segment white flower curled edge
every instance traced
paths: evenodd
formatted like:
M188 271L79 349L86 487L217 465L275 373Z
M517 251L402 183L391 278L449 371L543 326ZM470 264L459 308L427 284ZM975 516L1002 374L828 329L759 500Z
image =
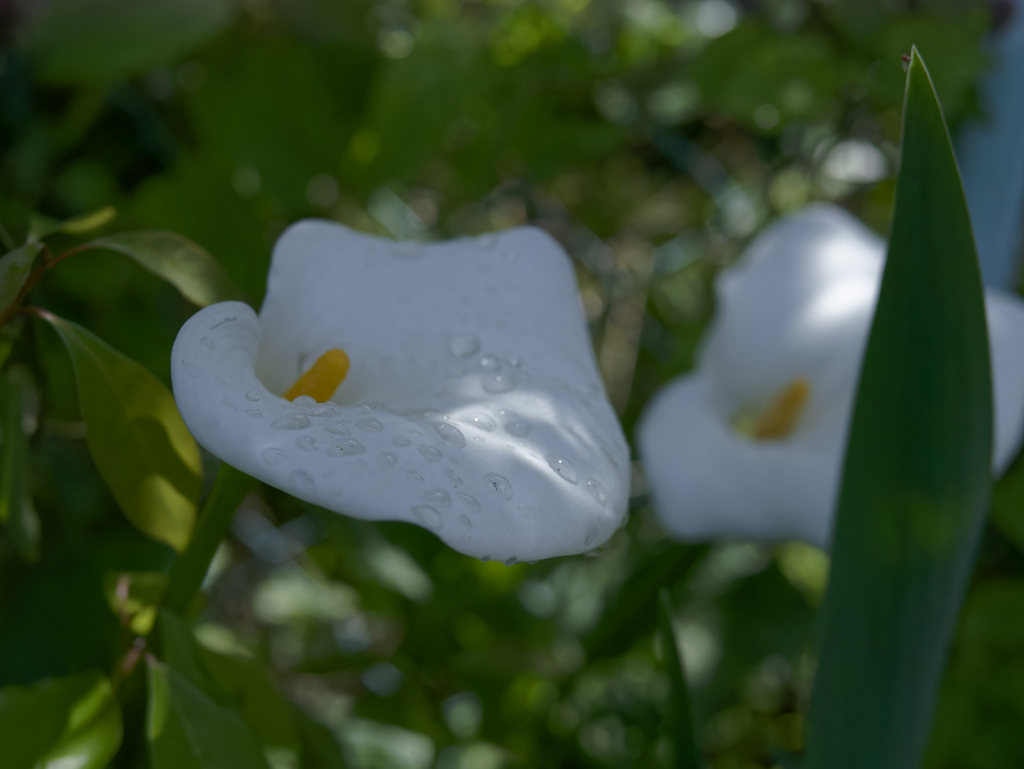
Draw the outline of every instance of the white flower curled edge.
M196 440L220 459L267 483L325 508L362 519L407 521L428 528L456 551L509 563L583 552L606 542L624 516L628 498L628 448L599 377L578 300L572 262L551 238L536 228L520 228L493 235L429 245L399 243L358 233L334 223L307 219L290 227L275 244L265 300L258 316L242 302L222 302L199 311L181 328L172 350L172 382L177 405ZM326 404L304 395L291 401L280 396L327 351L341 348L352 361L348 376Z
M885 242L843 210L822 203L775 223L755 239L737 265L719 275L716 285L717 313L704 339L695 371L670 383L652 400L638 427L638 444L660 519L672 535L686 541L735 538L769 541L802 540L823 548L829 545L850 413L885 259ZM986 303L993 368L995 418L993 470L1002 474L1019 450L1024 426L1024 303L1009 293L988 289Z

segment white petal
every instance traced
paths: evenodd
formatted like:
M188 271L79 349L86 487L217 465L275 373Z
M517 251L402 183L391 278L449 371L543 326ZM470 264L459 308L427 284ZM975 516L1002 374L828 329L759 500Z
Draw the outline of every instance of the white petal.
M422 246L366 236L329 222L303 221L289 229L275 246L266 299L259 317L242 303L223 303L201 310L184 325L173 347L172 374L175 396L187 425L201 444L230 464L300 498L358 518L407 521L429 528L454 549L478 557L521 561L586 551L609 538L625 513L628 494L628 449L599 378L577 299L574 274L565 253L541 230L522 228L483 238ZM333 408L304 407L279 397L324 351L344 348L353 362L348 378L335 394Z
M822 546L828 542L854 395L884 262L883 242L849 215L832 206L814 206L795 216L780 221L756 238L739 264L718 278L718 314L710 326L695 373L672 383L650 404L639 425L637 440L660 516L668 529L685 540L735 537L766 540L801 539ZM1020 450L1024 428L1024 302L1012 295L989 289L985 296L992 354L995 416L993 470L1000 475ZM774 441L750 441L735 434L731 426L739 414L760 408L797 377L811 382L811 398L790 437Z
M672 535L685 541L737 538L770 541L802 539L822 547L828 543L841 448L838 442L822 447L787 441L758 442L737 436L712 408L714 382L699 374L678 378L659 393L649 405L637 433L649 486L661 521Z

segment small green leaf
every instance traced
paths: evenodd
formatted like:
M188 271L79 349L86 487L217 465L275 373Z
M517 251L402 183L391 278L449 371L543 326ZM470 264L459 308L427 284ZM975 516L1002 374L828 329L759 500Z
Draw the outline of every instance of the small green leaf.
M12 686L0 689L0 744L3 769L60 769L64 767L79 769L104 769L120 747L123 727L120 709L107 678L98 672L91 671L76 676L46 680L28 687Z
M27 243L0 258L0 315L8 310L13 304L31 273L32 265L42 246L37 243Z
M257 740L238 714L217 704L184 676L152 657L147 657L149 691L146 722L146 733L152 769L270 769Z
M993 422L991 373L983 292L967 207L943 115L923 60L914 48L908 72L904 111L902 156L889 249L852 419L838 510L831 574L822 613L821 649L810 713L805 769L912 769L920 764L953 631L987 511L989 497Z
M230 20L231 4L224 0L72 0L52 0L29 16L28 44L39 78L57 84L98 83L126 78L172 62L212 36Z
M161 608L159 624L162 658L172 668L187 678L215 702L236 712L264 746L297 750L300 744L300 736L293 715L293 708L269 679L263 666L255 661L236 658L214 652L198 643L190 627L180 616Z
M181 551L187 543L192 530L201 489L201 462L198 447L184 424L169 390L143 367L114 350L86 329L45 312L39 315L53 326L69 351L75 371L80 407L86 426L88 443L94 462L125 515L143 532Z
M130 257L147 269L175 286L186 299L201 307L221 301L238 299L241 295L220 264L200 246L183 236L167 231L153 230L120 233L95 239L91 242L93 246L112 250Z
M36 561L39 555L40 522L32 501L31 484L31 458L28 437L24 427L27 416L33 423L36 415L26 409L27 394L33 386L29 372L19 365L4 373L0 385L0 424L2 428L3 442L0 446L0 523L6 524L7 531L16 548L25 560Z
M668 590L663 587L659 592L657 600L657 628L661 636L661 645L664 662L670 681L670 698L666 721L666 728L673 745L675 755L673 765L676 769L697 769L699 765L691 700L677 640L672 623L673 608Z
M127 623L132 632L138 635L145 635L149 633L156 618L158 605L167 586L167 574L162 572L109 572L104 575L103 590L107 603L113 613Z
M57 232L74 235L86 233L101 228L115 219L117 215L117 209L109 205L92 212L63 221L42 215L34 214L30 217L29 234L29 240L41 240Z

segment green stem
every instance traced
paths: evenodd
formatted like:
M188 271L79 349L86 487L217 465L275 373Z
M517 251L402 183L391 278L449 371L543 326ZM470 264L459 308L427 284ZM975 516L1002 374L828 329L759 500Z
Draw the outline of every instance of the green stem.
M171 567L166 591L161 606L184 616L199 591L219 544L227 535L236 510L244 497L254 486L256 481L247 475L223 462L219 473L202 507L195 529L187 546Z

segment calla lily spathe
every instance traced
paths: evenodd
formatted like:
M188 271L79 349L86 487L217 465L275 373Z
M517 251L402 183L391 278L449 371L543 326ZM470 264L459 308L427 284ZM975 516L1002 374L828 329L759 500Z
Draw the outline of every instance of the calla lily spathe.
M362 234L331 222L307 220L288 228L274 248L266 298L258 316L245 303L225 302L202 309L183 326L172 349L172 389L183 418L198 442L224 461L299 498L357 518L407 521L428 528L454 549L476 557L512 563L586 551L608 540L624 516L628 497L629 451L599 377L579 305L573 268L563 250L544 232L530 227L438 244L399 243ZM326 350L345 349L352 368L330 402L319 404L305 396L290 402L281 396Z
M829 544L851 408L884 264L885 242L847 213L831 205L816 205L773 225L755 239L737 265L719 275L716 286L717 315L707 332L695 371L670 383L651 402L638 428L638 441L652 495L663 523L674 536L689 541L727 537L771 541L798 539L823 547ZM1024 303L1009 294L988 289L986 301L992 356L996 423L993 465L1001 474L1019 450L1024 426ZM743 428L752 417L780 407L795 391L794 382L807 397L783 416L791 422L779 435L759 439Z

